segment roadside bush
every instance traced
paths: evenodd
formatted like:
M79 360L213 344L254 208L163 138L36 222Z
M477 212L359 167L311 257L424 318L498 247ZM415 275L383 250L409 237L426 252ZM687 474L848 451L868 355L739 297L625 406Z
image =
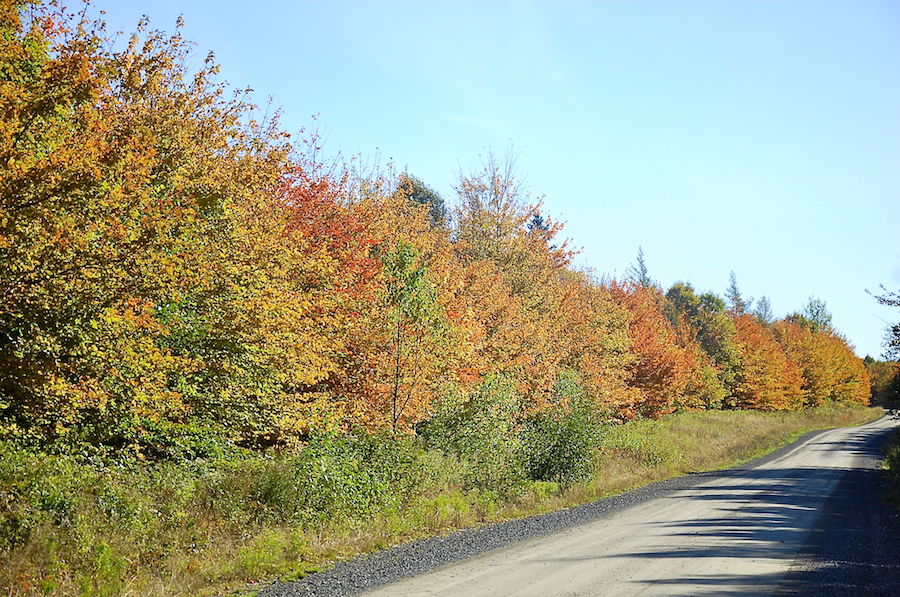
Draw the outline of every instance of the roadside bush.
M564 420L550 422L533 418L505 428L492 421L487 405L512 397L502 386L486 384L480 391L481 414L472 404L468 417L482 425L480 434L460 437L431 435L466 454L423 449L422 438L357 435L317 437L306 449L278 455L233 451L228 458L144 463L136 460L86 462L85 458L36 453L0 442L0 594L24 597L83 595L219 595L250 578L296 579L323 562L435 532L565 507L672 474L733 464L737 445L744 459L759 454L759 445L774 446L764 429L785 440L793 431L818 426L854 424L872 418L871 410L830 407L803 413L755 413L728 411L682 414L656 421L642 420L600 428L603 471L588 483L528 482L527 456L541 454L551 463L581 436L580 427ZM900 469L900 438L895 438L893 451L888 451L892 473ZM492 460L473 452L479 447L499 446ZM547 465L547 476L566 476L566 471ZM477 463L490 463L494 470L478 474ZM513 466L495 455L511 453ZM487 436L489 429L502 429L506 435ZM577 414L569 393L566 409Z
M423 432L428 447L458 456L465 469L464 490L476 489L497 492L504 494L511 492L525 481L525 475L523 467L521 441L517 428L519 406L513 382L504 376L492 376L487 379L465 398L451 393L441 400L436 411Z
M313 441L301 454L295 462L298 501L300 501L304 520L327 520L334 516L354 517L361 520L379 513L395 510L412 497L425 480L425 473L421 455L422 449L414 438L397 438L386 435L373 435L359 433L348 436L330 436Z
M522 441L524 466L529 479L536 481L553 481L564 484L583 479L592 473L592 458L595 434L592 423L583 411L574 410L562 414L552 413L541 413L526 420L522 432Z
M563 375L558 379L551 402L553 406L522 419L514 385L507 377L494 376L487 379L465 398L453 394L440 401L437 411L425 427L423 433L428 447L458 456L466 468L464 488L507 493L530 481L551 481L565 485L584 478L593 473L594 451L600 436L600 416L593 412L590 400L575 375Z
M4 445L0 450L0 550L6 550L27 542L35 529L46 524L61 524L73 513L74 493L80 477L67 458L48 456L41 458L27 452Z
M315 524L334 519L364 520L374 515L398 508L417 492L425 477L420 448L415 439L370 435L359 433L343 436L324 436L316 438L299 453L272 459L251 458L243 461L221 463L220 468L201 478L198 493L200 502L236 525L248 524L255 525L292 523Z
M601 428L597 415L591 410L589 401L577 380L569 376L564 376L557 382L554 400L559 404L554 409L535 414L524 421L521 432L522 458L527 477L534 481L553 481L563 484L568 484L588 477L593 471L593 453L599 437Z

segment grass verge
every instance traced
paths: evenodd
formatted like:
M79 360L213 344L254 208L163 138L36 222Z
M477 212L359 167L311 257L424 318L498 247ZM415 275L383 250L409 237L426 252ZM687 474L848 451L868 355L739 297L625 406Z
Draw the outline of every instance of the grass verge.
M883 463L888 479L889 491L888 501L896 507L900 509L900 430L894 432L883 447L884 456L885 456ZM900 416L895 410L895 416Z
M314 445L298 454L171 463L87 465L72 457L50 456L0 446L0 595L74 595L86 597L248 594L262 581L297 579L329 561L458 528L545 512L582 503L679 474L732 466L774 450L808 430L860 424L880 416L881 409L824 407L797 413L726 411L676 414L659 420L641 420L602 429L593 451L594 473L588 480L566 484L544 481L522 481L491 486L471 486L471 464L461 457L425 449L420 443L372 437L342 438ZM900 461L900 443L895 443L890 462Z

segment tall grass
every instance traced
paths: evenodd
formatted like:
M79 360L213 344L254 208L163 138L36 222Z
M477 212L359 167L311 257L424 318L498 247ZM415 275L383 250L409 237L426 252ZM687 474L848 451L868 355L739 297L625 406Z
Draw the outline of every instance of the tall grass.
M769 451L808 429L857 424L879 416L880 409L826 407L799 413L728 411L678 414L657 421L641 420L615 426L590 426L577 416L572 419L537 419L524 422L513 444L499 442L473 431L455 447L447 436L429 443L418 437L397 439L364 435L319 438L302 451L281 455L237 454L219 458L181 462L90 464L71 456L51 456L0 446L0 594L24 596L49 595L107 596L206 595L243 590L251 580L297 578L331 560L452 529L565 507L673 475L728 466ZM483 434L493 434L499 419L481 421ZM454 425L452 412L443 424ZM578 463L568 468L562 464L572 459ZM483 446L495 451L485 456Z

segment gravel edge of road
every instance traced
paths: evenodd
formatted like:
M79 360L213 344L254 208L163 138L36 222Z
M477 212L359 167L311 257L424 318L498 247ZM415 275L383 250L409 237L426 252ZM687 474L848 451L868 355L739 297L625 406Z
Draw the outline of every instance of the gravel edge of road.
M693 473L656 482L619 494L584 504L536 516L493 523L398 545L375 553L359 555L349 560L338 562L327 570L311 574L300 581L270 585L259 592L257 597L347 597L479 555L521 541L550 534L566 528L604 518L631 506L677 491L690 488L713 478L748 470L772 461L799 447L827 430L823 429L809 432L770 453L729 469Z

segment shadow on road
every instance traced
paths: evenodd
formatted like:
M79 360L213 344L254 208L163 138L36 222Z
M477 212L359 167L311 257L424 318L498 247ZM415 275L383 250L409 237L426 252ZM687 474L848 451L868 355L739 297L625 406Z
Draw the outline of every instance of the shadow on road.
M875 466L880 456L880 447L892 430L888 430L860 447L860 454L871 462L872 466L847 472L826 503L822 514L804 546L797 564L780 584L777 595L814 595L824 597L863 596L900 597L900 510L884 501L887 489L885 476Z
M885 502L884 476L877 468L881 453L880 448L894 429L887 429L871 435L860 434L845 441L824 443L810 448L823 451L834 447L853 453L863 468L767 468L730 470L703 474L709 481L727 479L730 484L701 483L694 486L697 500L732 503L741 495L741 503L737 508L723 511L723 517L689 521L673 521L670 527L684 529L676 535L684 538L684 548L673 550L670 545L637 553L624 553L615 557L646 559L650 568L655 560L718 558L733 558L737 561L794 558L799 548L800 557L787 575L744 574L737 563L733 574L713 573L673 579L643 580L641 584L673 587L684 586L687 595L693 590L705 596L733 595L738 586L743 595L863 596L900 597L900 511ZM823 494L832 488L833 492L821 511L814 509ZM752 488L744 486L744 481L755 484Z

